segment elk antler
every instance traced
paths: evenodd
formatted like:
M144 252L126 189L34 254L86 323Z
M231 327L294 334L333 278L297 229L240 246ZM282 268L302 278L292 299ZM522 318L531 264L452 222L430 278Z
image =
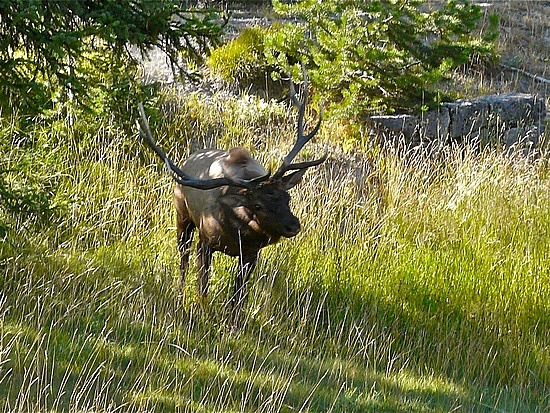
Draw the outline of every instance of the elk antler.
M302 66L303 76L303 93L304 97L302 103L297 97L293 81L290 78L290 98L294 104L298 109L297 134L297 139L293 147L284 159L282 164L272 177L272 179L281 179L285 173L291 170L298 170L307 168L318 165L326 160L328 155L328 151L320 158L316 160L298 163L292 163L295 157L308 141L310 141L319 130L322 120L322 111L316 125L308 134L304 135L304 122L305 110L308 99L308 80L306 70L304 66Z
M141 102L138 106L141 117L141 124L138 119L136 121L140 134L144 141L165 163L167 170L175 181L181 185L205 190L227 185L241 187L249 189L257 187L259 183L263 182L269 178L269 174L248 180L238 179L231 179L226 177L209 179L199 179L191 177L178 168L162 149L158 146L153 138L144 108Z

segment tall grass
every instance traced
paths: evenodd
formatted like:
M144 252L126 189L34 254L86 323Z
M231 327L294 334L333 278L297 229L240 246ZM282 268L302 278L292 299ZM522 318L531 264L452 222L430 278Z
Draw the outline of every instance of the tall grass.
M304 183L293 191L293 208L304 224L300 236L265 249L253 279L244 326L237 333L226 328L227 303L236 263L220 254L215 258L209 304L195 303L192 271L184 300L176 294L177 259L170 180L135 136L125 136L107 120L91 128L88 121L59 131L60 145L44 173L56 171L56 200L66 210L46 226L19 219L4 242L0 267L0 396L1 411L322 411L345 412L547 411L550 401L550 174L547 159L532 160L490 152L450 151L444 159L402 158L390 152L372 150L353 156L334 149L326 165L308 173ZM292 143L294 119L283 105L245 98L196 97L165 99L155 127L160 144L181 160L192 147L215 143L222 147L245 145L265 164L275 166ZM331 136L331 125L325 124L323 134ZM10 158L23 156L14 146ZM313 145L310 156L323 149Z

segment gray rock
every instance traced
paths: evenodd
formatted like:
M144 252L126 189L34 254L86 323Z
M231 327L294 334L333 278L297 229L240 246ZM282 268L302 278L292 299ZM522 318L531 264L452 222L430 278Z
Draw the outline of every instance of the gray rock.
M449 130L451 121L449 107L443 107L438 110L430 111L424 114L423 115L420 122L420 134L421 138L445 140L449 134Z
M541 122L544 118L545 114L545 106L544 99L540 99L536 96L527 94L512 93L497 95L489 95L479 98L489 104L491 114L497 118L499 122L503 123L509 127L517 127Z
M419 121L417 117L412 115L376 115L369 118L371 126L377 131L383 133L387 133L395 137L403 137L406 143L410 143L414 141L418 126Z
M540 144L540 137L543 132L546 109L544 99L531 95L515 93L498 95L486 95L473 100L461 100L444 104L440 109L422 114L420 117L409 115L375 116L370 117L370 122L376 136L382 139L384 143L404 145L408 148L416 147L421 148L445 145L451 143L465 143L478 145L482 148L502 146L507 149L520 148L530 152Z
M450 116L450 122L449 133L452 138L464 137L476 133L481 129L488 126L489 120L489 104L483 100L475 101L459 100L452 103L445 103L444 106L448 108Z

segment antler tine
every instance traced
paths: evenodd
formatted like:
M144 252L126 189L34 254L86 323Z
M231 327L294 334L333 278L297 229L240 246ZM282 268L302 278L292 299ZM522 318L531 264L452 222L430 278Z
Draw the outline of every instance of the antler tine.
M145 111L142 103L139 103L138 107L141 118L141 123L136 120L136 123L139 129L141 137L143 138L145 142L163 161L169 173L177 183L190 186L189 183L196 182L198 188L202 189L203 184L200 184L200 180L196 180L190 177L178 168L162 149L157 145L153 137Z
M290 98L294 104L298 109L298 116L297 129L298 141L302 135L303 137L303 128L305 112L305 108L307 104L308 96L308 82L307 75L304 70L304 87L303 85L304 93L303 103L298 99L295 88L294 83L290 77L290 90L289 92ZM296 148L297 144L294 145L293 150Z
M322 163L327 157L327 153L321 158L314 161L292 164L293 160L306 143L313 138L320 128L323 116L322 109L317 123L310 133L304 135L304 124L305 110L308 100L308 91L309 83L305 66L302 66L303 78L303 99L301 102L297 97L293 81L290 78L289 95L291 100L298 109L297 134L297 140L289 153L285 157L282 164L273 176L274 179L280 179L287 171L292 170L302 169Z
M139 120L136 120L136 124L140 132L140 135L148 146L164 161L168 170L172 173L178 171L185 175L182 171L179 171L179 168L170 160L166 154L156 143L152 136L148 120L142 103L139 103L138 107L140 114L142 122L140 124Z
M176 166L170 158L166 154L156 143L152 136L148 120L144 110L143 104L139 103L138 107L141 118L141 124L138 119L136 122L141 136L145 142L164 162L168 171L172 177L178 184L204 190L211 189L226 185L246 188L250 189L269 178L269 174L265 176L261 176L250 180L233 180L228 178L200 179L194 178L189 176Z
M316 160L302 162L289 164L286 168L285 172L293 170L298 170L308 168L314 166L316 166L324 162L328 157L328 151L325 151L325 152L322 157Z

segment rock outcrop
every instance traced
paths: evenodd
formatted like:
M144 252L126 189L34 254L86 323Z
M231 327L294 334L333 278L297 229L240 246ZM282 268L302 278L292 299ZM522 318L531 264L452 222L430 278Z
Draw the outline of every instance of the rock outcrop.
M445 103L437 110L427 112L419 116L409 115L379 116L370 116L371 131L384 142L399 143L408 148L426 145L445 145L455 143L462 143L478 145L482 148L492 145L508 149L516 148L529 152L539 145L541 136L544 131L544 120L546 116L546 109L544 99L528 94L511 93L498 95L487 95L471 100L459 100L449 103Z

